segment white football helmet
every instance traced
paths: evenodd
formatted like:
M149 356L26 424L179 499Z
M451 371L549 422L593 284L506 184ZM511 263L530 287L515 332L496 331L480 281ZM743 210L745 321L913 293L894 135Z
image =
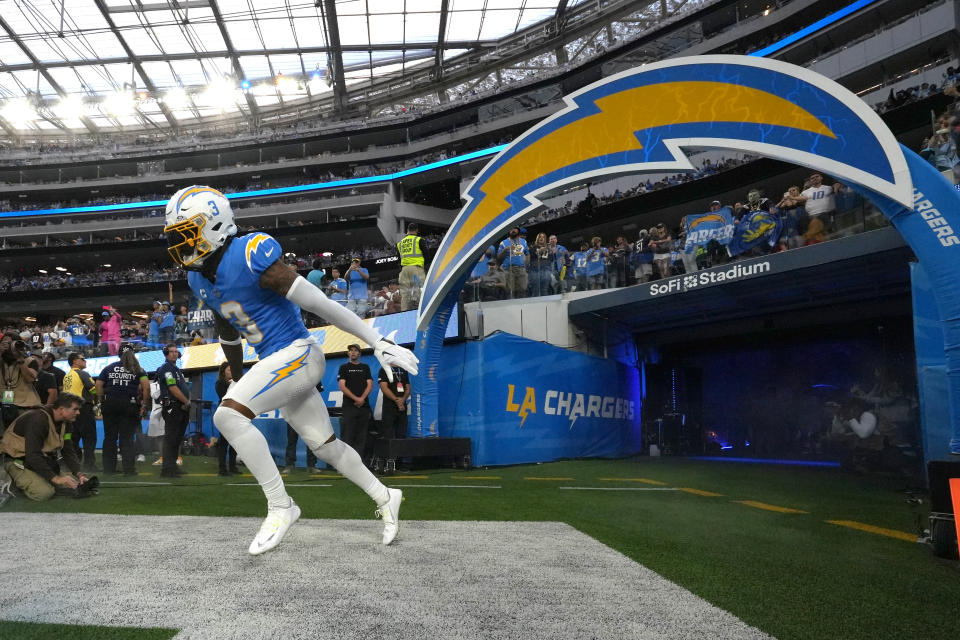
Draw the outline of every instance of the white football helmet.
M185 268L195 270L202 268L204 259L225 244L226 239L238 233L229 201L221 192L206 186L191 186L177 191L166 205L164 234L167 240L169 254L174 261Z

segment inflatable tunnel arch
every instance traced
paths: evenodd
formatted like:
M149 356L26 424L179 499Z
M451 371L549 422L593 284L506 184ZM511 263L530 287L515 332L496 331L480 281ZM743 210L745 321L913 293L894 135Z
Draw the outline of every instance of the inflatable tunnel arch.
M571 183L617 174L695 170L685 155L684 148L716 148L735 149L800 165L835 176L868 198L887 216L916 254L933 284L944 335L953 439L949 447L960 453L960 234L960 193L927 162L898 143L883 121L859 98L835 82L806 69L779 61L743 56L701 56L669 60L622 72L586 87L566 98L567 107L525 132L487 164L467 188L466 203L439 248L424 287L418 317L416 351L421 360L421 372L415 388L411 436L438 436L439 392L436 373L446 326L466 277L487 246L542 205L539 199Z

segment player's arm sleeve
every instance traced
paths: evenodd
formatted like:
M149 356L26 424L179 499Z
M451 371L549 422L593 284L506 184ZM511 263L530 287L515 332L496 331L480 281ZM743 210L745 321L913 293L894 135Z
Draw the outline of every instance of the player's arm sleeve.
M214 309L213 314L215 327L219 337L222 351L226 360L229 364L232 376L234 380L239 380L243 374L243 350L241 337L237 329L228 322L218 313Z
M284 283L289 279L289 284L279 289L270 287L305 310L324 318L339 328L360 338L370 346L374 346L382 337L374 328L365 323L346 307L332 301L324 295L322 291L310 284L306 279L287 268L281 263L280 267L287 271L289 275L284 276ZM268 276L269 271L263 275Z

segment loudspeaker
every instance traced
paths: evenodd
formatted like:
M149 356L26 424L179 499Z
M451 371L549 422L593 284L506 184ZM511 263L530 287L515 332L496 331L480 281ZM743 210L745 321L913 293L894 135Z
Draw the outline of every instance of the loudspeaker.
M953 508L949 483L949 478L960 478L960 460L956 461L928 461L928 481L930 489L931 511L939 513L953 513Z

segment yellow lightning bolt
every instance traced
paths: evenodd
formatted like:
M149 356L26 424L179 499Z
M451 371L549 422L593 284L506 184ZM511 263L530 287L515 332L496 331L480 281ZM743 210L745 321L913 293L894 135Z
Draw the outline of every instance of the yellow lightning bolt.
M585 159L642 148L634 132L656 127L695 122L739 122L789 127L835 138L834 134L809 112L782 98L761 90L734 84L700 81L687 81L656 84L623 91L595 101L600 112L582 118L546 135L520 151L490 176L481 188L485 195L452 240L436 268L432 270L435 282L454 256L484 227L510 207L505 198L521 186L535 179Z
M279 368L271 372L275 377L262 389L254 397L258 396L289 376L303 366L303 362L309 354L311 350L309 346L302 355Z
M251 264L251 254L255 253L261 243L269 240L269 236L262 234L258 234L247 242L246 249L246 262L249 268Z

